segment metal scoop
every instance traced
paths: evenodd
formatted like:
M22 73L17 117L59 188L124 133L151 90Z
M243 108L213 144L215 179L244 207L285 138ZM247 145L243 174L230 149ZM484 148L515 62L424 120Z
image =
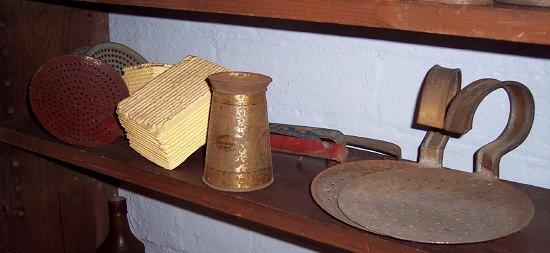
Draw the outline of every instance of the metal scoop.
M474 174L442 168L441 163L431 163L420 160L419 165L403 169L381 171L357 179L345 186L338 195L338 206L348 218L366 230L393 237L413 241L444 244L480 242L499 238L515 232L526 226L533 217L534 209L532 202L521 192L515 188L498 180L498 166L501 157L521 144L529 133L534 117L534 100L526 86L516 82L502 82L492 79L482 79L467 86L454 98L446 114L445 129L450 132L465 133L471 129L474 113L480 103L488 94L497 89L502 88L507 92L510 102L510 116L506 127L498 138L477 151L475 156L476 164ZM377 168L379 164L369 163L367 169ZM442 155L444 149L443 145L435 150Z
M338 205L338 195L342 189L349 183L356 179L375 172L397 169L420 167L419 163L401 161L375 160L369 160L365 161L349 162L331 167L318 174L313 180L311 184L311 194L317 204L324 210L332 216L343 222L361 229L365 229L351 220L343 214ZM441 67L436 65L430 69L423 83L419 104L419 108L418 119L422 118L423 125L442 125L445 118L445 112L448 105L452 99L460 89L460 84L461 74L459 69L450 69ZM428 131L422 143L419 148L419 158L420 164L429 164L441 166L443 155L443 148L446 144L448 140L448 136L435 131Z

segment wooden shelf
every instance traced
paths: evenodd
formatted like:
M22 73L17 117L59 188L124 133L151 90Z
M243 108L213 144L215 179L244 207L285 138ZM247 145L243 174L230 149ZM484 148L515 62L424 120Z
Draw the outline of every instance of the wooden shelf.
M550 45L550 8L520 6L516 5L496 4L492 6L465 6L438 4L411 0L365 0L361 1L347 0L332 1L326 0L301 0L291 1L269 0L169 0L84 0L82 1L117 5L130 6L229 14L328 23L366 27L384 28L429 33L499 40L537 44Z
M484 243L451 246L422 244L401 241L361 231L342 223L325 213L313 202L309 192L309 185L314 176L327 167L327 162L321 159L305 158L298 165L296 156L273 152L275 181L271 186L263 190L250 193L226 193L210 189L204 185L201 179L204 149L199 150L181 166L171 171L160 168L142 157L130 148L124 139L100 148L81 148L65 144L55 139L45 132L32 121L22 119L0 122L0 141L27 150L71 164L173 197L264 225L272 229L284 231L297 236L308 238L314 241L353 251L392 252L415 252L419 251L434 252L478 252L482 251L501 252L544 252L550 237L550 190L519 184L514 184L531 198L536 208L535 218L528 227L519 232L504 238ZM382 159L386 157L362 151L354 151L350 154L357 159Z

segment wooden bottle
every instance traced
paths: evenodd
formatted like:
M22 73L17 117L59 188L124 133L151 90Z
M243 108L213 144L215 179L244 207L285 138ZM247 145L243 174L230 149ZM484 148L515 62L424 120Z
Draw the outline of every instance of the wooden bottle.
M145 253L144 244L134 236L130 229L127 217L127 213L126 198L119 196L113 196L109 201L109 232L106 238L97 249L97 253Z

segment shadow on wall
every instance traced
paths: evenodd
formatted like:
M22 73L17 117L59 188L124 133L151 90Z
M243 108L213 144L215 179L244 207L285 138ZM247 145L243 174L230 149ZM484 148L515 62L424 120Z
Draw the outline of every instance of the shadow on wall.
M160 17L168 19L225 24L272 29L305 32L310 33L372 39L433 46L469 50L532 57L537 58L550 59L550 46L544 45L528 44L494 40L462 37L387 29L377 28L369 28L345 25L341 25L300 21L294 21L271 18L263 18L211 13L204 13L185 11L123 6L112 6L93 4L86 4L78 3L79 8L85 8L119 14L144 16L151 17ZM439 22L435 20L432 22Z

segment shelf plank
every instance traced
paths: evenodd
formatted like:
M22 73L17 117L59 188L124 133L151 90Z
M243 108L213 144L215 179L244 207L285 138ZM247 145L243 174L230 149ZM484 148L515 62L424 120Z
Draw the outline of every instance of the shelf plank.
M261 1L253 0L116 0L82 0L80 1L129 6L148 7L166 9L229 14L328 23L357 26L394 29L438 34L490 39L517 42L550 45L550 8L497 4L490 6L465 6L440 4L409 0L341 0L337 1L323 0L297 0L293 1L265 0Z
M201 148L183 164L174 170L166 170L150 162L131 149L124 139L100 148L84 148L68 145L55 139L45 132L32 121L23 119L0 122L0 141L49 157L56 159L139 186L205 207L261 224L273 229L283 231L321 243L352 251L387 252L477 252L481 251L502 252L546 252L549 246L545 243L550 239L550 190L519 184L514 184L531 198L535 205L536 211L534 220L526 228L515 234L490 242L462 245L435 245L406 242L358 230L342 223L322 211L313 201L309 192L309 185L313 177L332 163L321 159L305 158L298 163L298 157L293 155L273 153L275 182L266 189L249 193L225 193L208 188L201 180L204 152ZM351 154L354 159L382 159L386 157L367 152L353 150Z
M370 249L376 252L392 251L399 252L412 252L414 248L402 246L375 235L364 233L358 233L353 229L339 223L320 210L312 201L309 194L309 182L320 169L326 167L324 160L318 159L306 159L300 163L300 170L296 162L296 156L274 153L275 182L265 190L248 193L226 193L208 188L202 181L203 149L199 150L183 164L174 170L166 170L150 162L131 149L126 141L122 140L100 148L82 148L65 144L51 137L32 122L28 120L15 120L0 123L0 141L91 170L136 185L202 206L210 208L300 236L352 251L363 251Z

